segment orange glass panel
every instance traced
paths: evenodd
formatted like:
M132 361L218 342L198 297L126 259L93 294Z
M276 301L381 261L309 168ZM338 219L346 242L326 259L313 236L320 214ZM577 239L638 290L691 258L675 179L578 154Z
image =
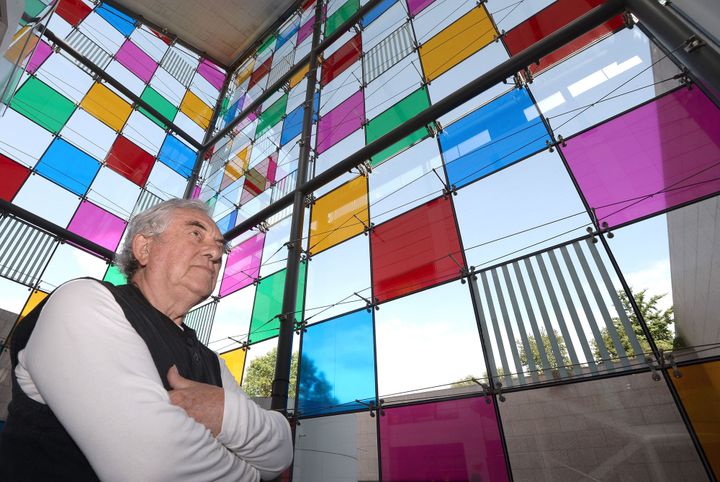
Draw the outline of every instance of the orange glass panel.
M369 223L367 189L367 178L360 176L325 195L317 200L312 208L310 228L309 250L312 255L316 254L362 232Z
M226 166L226 174L232 177L236 180L240 178L244 174L248 167L251 149L251 145L248 145L240 151L230 160Z
M472 10L430 39L419 48L419 54L423 65L426 80L431 81L461 62L493 41L496 35L496 31L484 7L480 5Z
M238 73L235 80L236 86L241 85L252 73L255 62L256 61L252 60L243 68Z
M95 83L80 103L80 107L116 131L121 130L132 111L132 106L107 87L99 83Z
M26 302L21 312L20 316L20 320L26 316L41 302L48 296L48 293L38 290L33 290L30 296Z
M7 50L4 55L5 58L11 62L21 64L29 54L33 52L39 40L37 36L33 35L30 29L26 26L14 35L12 45Z
M289 82L290 88L292 88L305 78L309 70L309 64L304 64L306 65L302 68L295 74L290 78Z
M196 95L192 91L188 90L180 106L181 111L204 129L208 128L212 116L213 110Z
M673 377L673 371L669 370L670 377L678 391L683 404L711 466L715 474L720 474L720 361L704 363L680 367L681 378Z
M239 385L242 381L246 353L246 349L241 348L218 355L225 361L225 362L229 370L235 378Z

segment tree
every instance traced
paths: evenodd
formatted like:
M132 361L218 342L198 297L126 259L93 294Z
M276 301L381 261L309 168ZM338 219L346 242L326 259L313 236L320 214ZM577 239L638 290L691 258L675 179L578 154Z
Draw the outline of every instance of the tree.
M657 306L658 302L667 294L648 296L646 289L634 293L633 297L646 324L658 348L667 351L677 348L677 340L674 336L674 319L673 306L663 311ZM648 353L651 349L629 299L624 290L618 290L618 295L626 315L630 322L631 329L643 352ZM619 317L613 317L612 322L621 344L628 355L634 354L639 356L631 346L629 335ZM607 327L601 330L602 340L610 356L616 359L619 355ZM593 354L597 360L601 360L602 356L597 342L593 340Z
M242 385L245 392L252 397L270 397L272 390L272 383L274 379L276 361L277 357L277 349L275 347L265 355L254 359L249 365ZM289 398L295 398L296 381L297 379L298 358L297 353L293 353L291 361L289 393Z
M547 368L557 369L559 365L556 359L553 349L553 344L548 334L542 329L540 336L545 353L550 366L545 368L537 342L534 336L528 337L528 343L533 360L538 369ZM553 330L553 335L556 340L561 359L561 366L569 366L571 362L568 355L566 344L563 337ZM524 344L519 340L515 340L519 350L520 360L523 366L529 366L529 359Z

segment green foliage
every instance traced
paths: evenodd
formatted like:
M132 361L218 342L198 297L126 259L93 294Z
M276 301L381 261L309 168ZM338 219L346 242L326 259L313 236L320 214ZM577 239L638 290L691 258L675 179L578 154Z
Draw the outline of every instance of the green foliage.
M528 337L530 351L535 365L539 368L550 368L555 369L559 366L554 353L550 336L543 330L541 330L541 336L542 345L550 366L544 367L538 344L534 336ZM569 366L571 362L568 355L566 344L563 337L553 330L553 335L557 342L559 352L561 359L561 366ZM525 366L529 366L529 360L528 355L522 342L518 340L515 340L519 350L520 362Z
M339 401L332 394L332 386L329 381L325 378L325 374L317 369L317 367L312 359L304 356L301 363L302 375L300 379L299 391L302 393L303 406L305 410L309 409L311 410L338 405Z
M658 308L658 303L666 294L649 296L646 289L634 293L634 299L645 322L658 348L667 351L677 348L676 340L674 336L674 321L673 306L664 311ZM628 297L623 290L619 290L618 295L626 315L630 321L632 331L644 353L651 352L650 346L646 338ZM628 335L619 317L614 317L612 321L625 352L629 355L635 354ZM607 327L601 330L602 339L612 359L618 357L618 353ZM598 360L603 359L597 342L593 341L593 355Z
M265 355L254 359L250 364L245 375L242 386L245 392L252 397L270 397L272 390L272 384L274 377L277 354L277 349L275 347ZM291 361L289 396L291 398L295 398L296 381L297 379L298 358L297 353L293 353Z

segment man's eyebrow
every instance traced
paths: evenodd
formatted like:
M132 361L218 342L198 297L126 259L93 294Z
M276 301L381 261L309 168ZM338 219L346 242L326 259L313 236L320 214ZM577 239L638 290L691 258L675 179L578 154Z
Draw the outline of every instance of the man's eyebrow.
M186 222L186 226L195 226L200 228L207 232L208 232L208 227L201 222L196 220L190 220ZM223 246L223 252L228 253L230 250L227 241L222 237L214 238L214 241Z
M186 222L187 227L188 226L195 226L200 228L204 230L204 231L208 231L208 228L202 223L196 220L190 220Z

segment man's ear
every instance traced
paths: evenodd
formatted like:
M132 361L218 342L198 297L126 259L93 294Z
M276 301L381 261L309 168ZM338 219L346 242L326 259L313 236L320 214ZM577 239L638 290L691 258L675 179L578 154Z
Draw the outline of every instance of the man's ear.
M150 253L150 249L152 241L152 237L143 235L144 234L139 234L134 237L132 244L132 248L133 254L138 261L141 266L146 266Z

